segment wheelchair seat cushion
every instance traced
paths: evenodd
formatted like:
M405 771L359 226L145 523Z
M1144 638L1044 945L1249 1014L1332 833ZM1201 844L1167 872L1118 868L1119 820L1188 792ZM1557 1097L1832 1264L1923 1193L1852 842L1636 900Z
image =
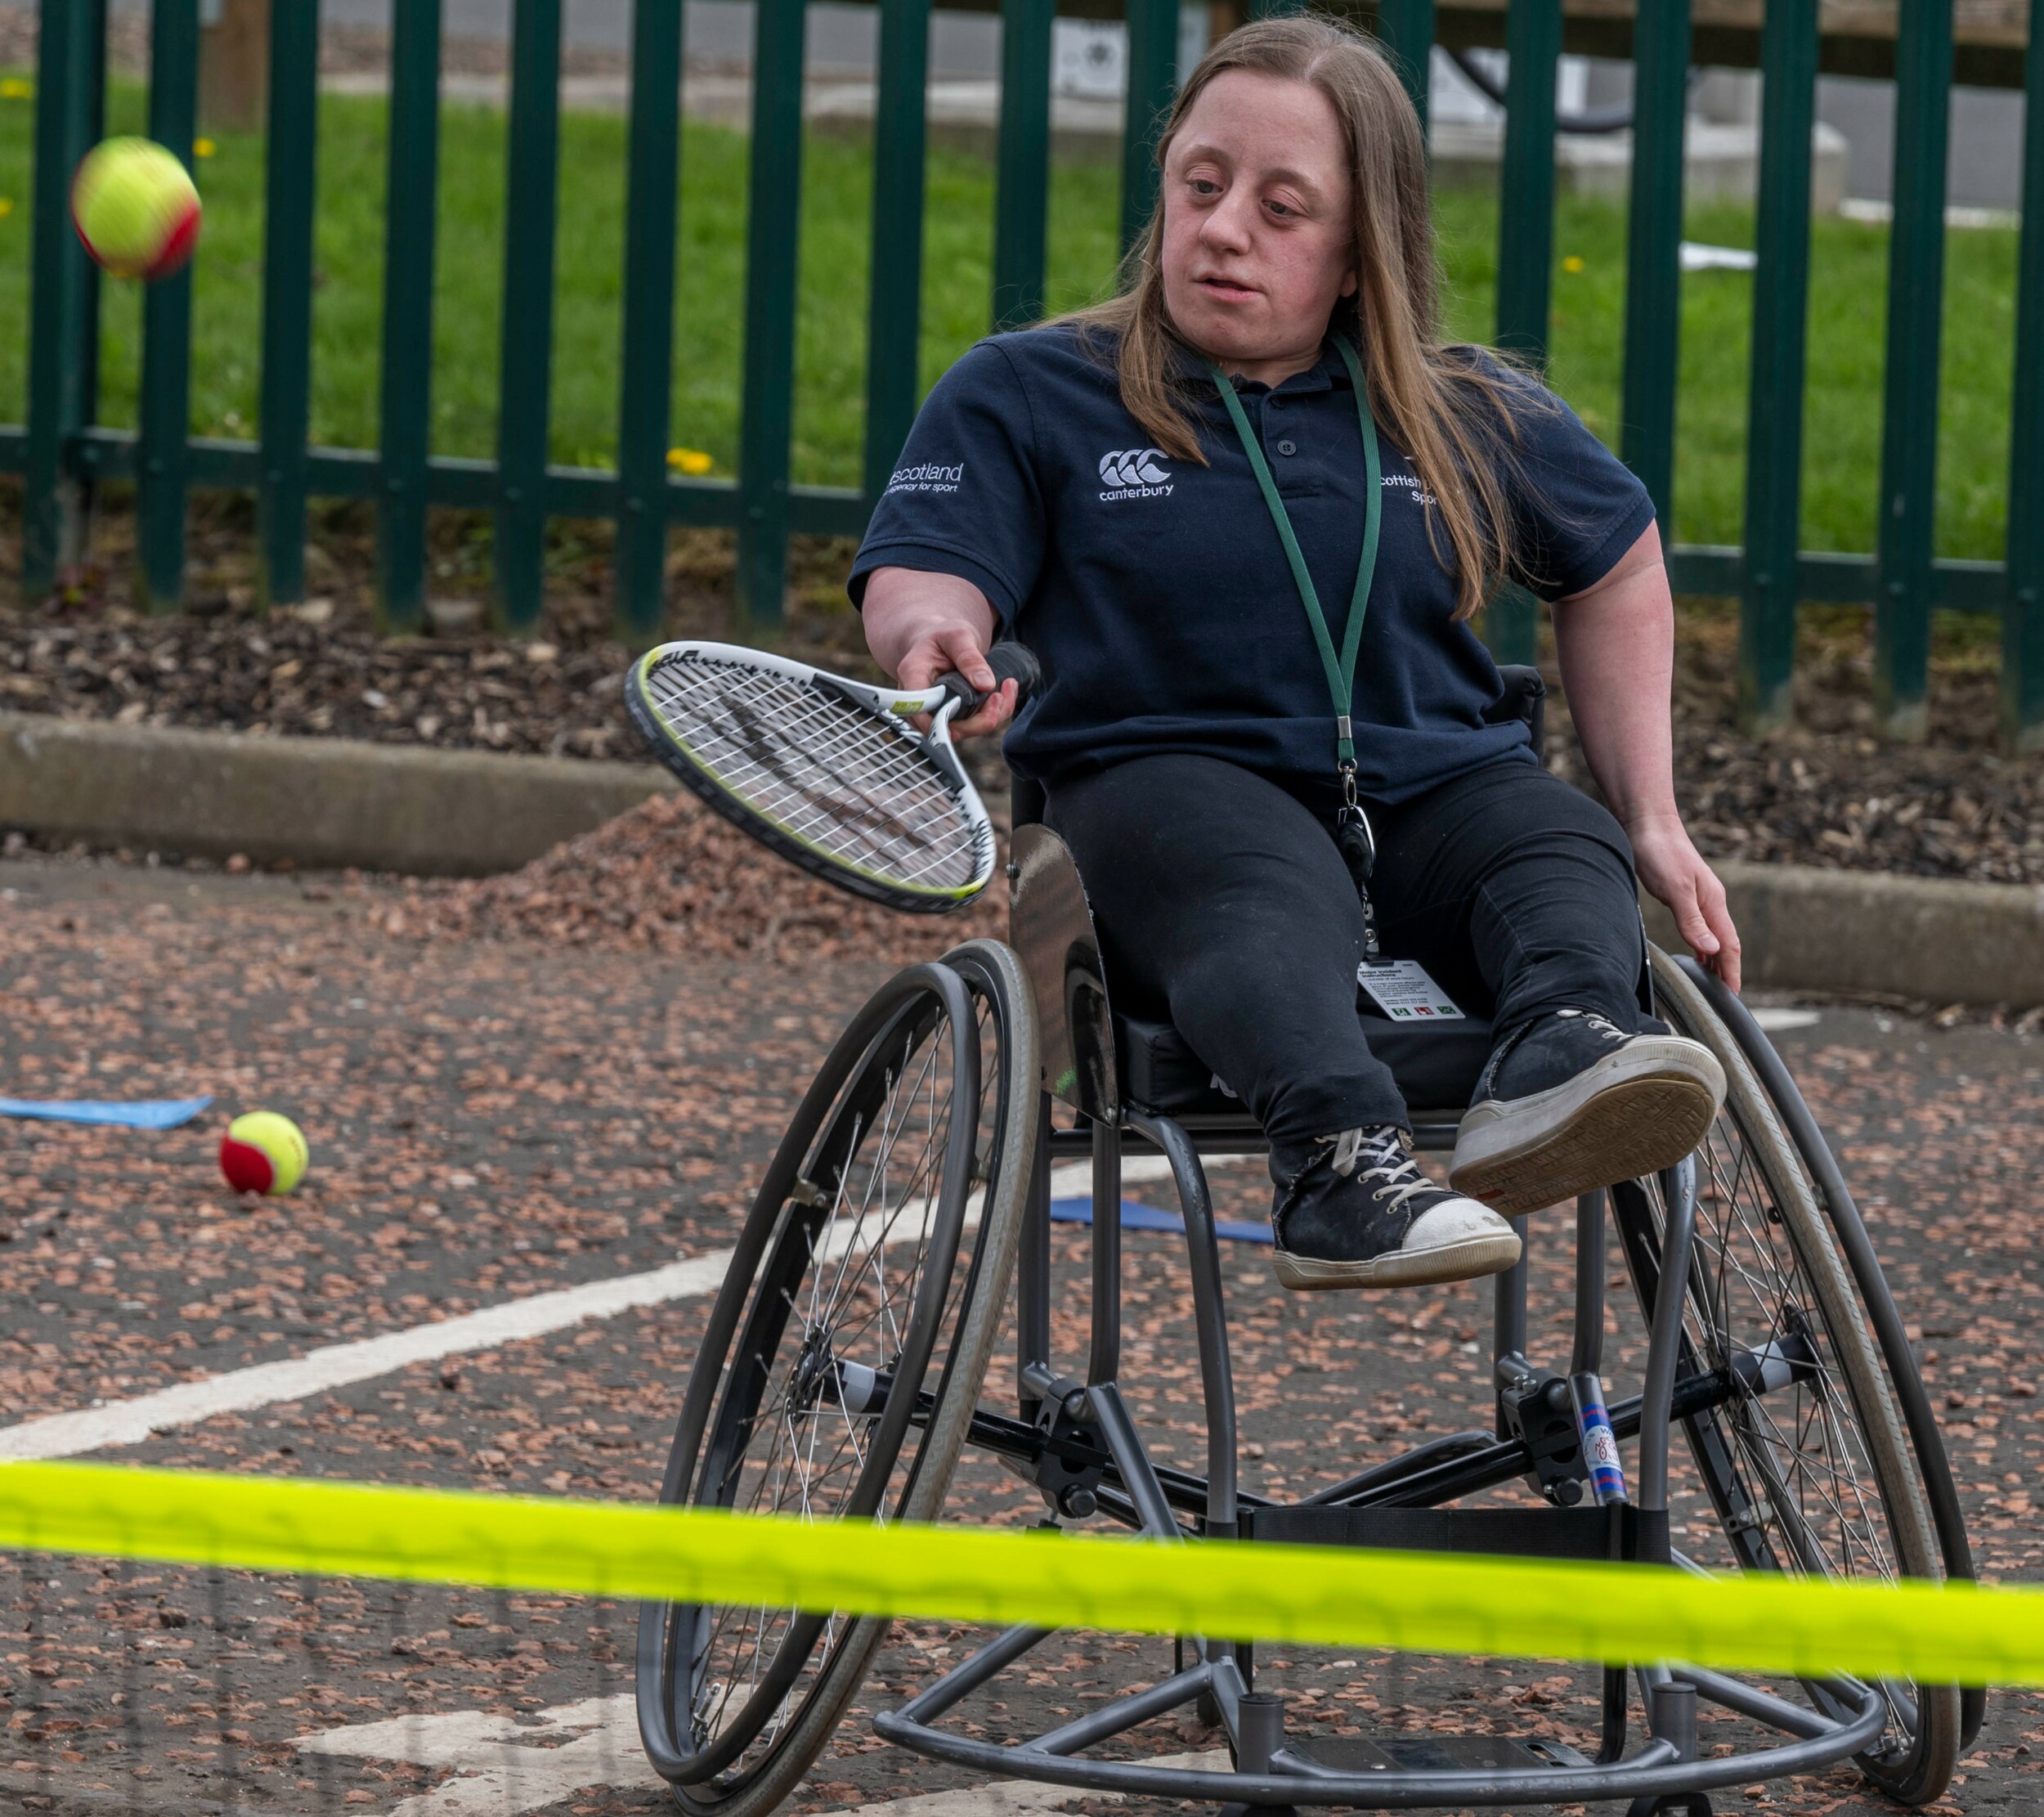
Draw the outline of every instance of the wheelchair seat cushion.
M1491 1023L1477 1016L1433 1023L1396 1021L1365 1011L1358 1016L1372 1052L1389 1066L1408 1107L1417 1116L1428 1112L1458 1115L1468 1106L1492 1047ZM1181 1034L1168 1022L1116 1015L1113 1020L1123 1094L1127 1099L1149 1110L1178 1115L1241 1115L1247 1107L1216 1086L1213 1070L1199 1060Z

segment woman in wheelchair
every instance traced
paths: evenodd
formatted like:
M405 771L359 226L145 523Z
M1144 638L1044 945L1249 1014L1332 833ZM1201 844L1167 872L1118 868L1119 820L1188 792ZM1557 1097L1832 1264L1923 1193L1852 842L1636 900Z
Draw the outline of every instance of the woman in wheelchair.
M954 668L986 689L990 641L1012 635L1041 657L1047 683L1017 716L1012 683L959 732L1007 734L1011 766L1047 787L1049 818L1084 875L1112 988L1131 1009L1167 1016L1271 1137L1278 1276L1292 1289L1394 1286L1468 1279L1508 1268L1522 1246L1509 1218L1678 1163L1705 1135L1725 1092L1717 1060L1644 1013L1638 884L1666 904L1698 958L1736 990L1740 949L1721 886L1688 838L1674 802L1671 755L1672 605L1652 501L1633 476L1536 380L1481 349L1443 343L1422 130L1395 73L1367 39L1326 20L1289 17L1246 26L1206 59L1181 90L1163 133L1162 197L1121 298L1042 327L984 340L949 370L926 403L859 553L849 585L876 659L908 688ZM1414 962L1456 1003L1493 1014L1497 1039L1441 1188L1411 1160L1409 1110L1358 1023L1357 1001L1380 957ZM1470 618L1504 584L1552 601L1557 651L1577 735L1607 809L1544 771Z

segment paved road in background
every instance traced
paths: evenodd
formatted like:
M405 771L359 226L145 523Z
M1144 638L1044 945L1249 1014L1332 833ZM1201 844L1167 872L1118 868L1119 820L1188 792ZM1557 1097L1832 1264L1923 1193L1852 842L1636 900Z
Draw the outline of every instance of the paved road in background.
M813 70L868 71L875 65L877 42L877 13L872 5L845 5L818 0L808 8L807 60ZM943 11L933 20L930 55L934 77L985 77L998 70L999 23L989 15ZM691 59L715 62L750 61L753 10L746 0L687 0L685 37ZM632 0L572 0L563 9L563 38L573 48L623 52L630 46ZM499 40L509 38L511 0L443 0L444 30L449 37ZM389 28L392 0L324 0L320 16L329 25ZM146 14L152 0L112 0L116 11ZM0 0L0 4L20 4L22 0Z
M363 896L331 885L75 864L0 862L0 1081L25 1097L217 1096L201 1123L162 1135L0 1122L0 1433L34 1429L43 1455L636 1500L651 1493L715 1277L763 1160L825 1045L882 971L649 961L627 954L386 940L365 926ZM194 1812L235 1773L241 1804L282 1813L345 1809L379 1817L490 1817L668 1809L638 1754L629 1705L630 1610L572 1599L0 1560L0 1805L43 1797L57 1816ZM1943 1410L1983 1564L2004 1578L2044 1578L2044 1418L2037 1333L2044 1260L2037 1240L2044 1042L1839 1008L1779 1039L1843 1150ZM1269 1279L1266 1250L1238 1244L1226 1254L1248 1484L1298 1492L1325 1474L1483 1417L1486 1290L1359 1298L1285 1295ZM1504 1728L1583 1738L1595 1720L1589 1675L1546 1662L1352 1658L1276 1649L1264 1664L1318 1727ZM798 1801L809 1812L961 1789L969 1776L879 1747L864 1714L961 1657L970 1636L926 1626L904 1633ZM1191 1462L1198 1448L1182 1267L1164 1236L1130 1236L1127 1378L1164 1455ZM1053 1646L979 1713L991 1726L1050 1721L1168 1669L1168 1644L1083 1636ZM2043 1805L2044 1698L2001 1696L1948 1810L2029 1812ZM311 1135L313 1172L290 1200L233 1200L213 1161L225 1118L259 1105L287 1110ZM196 1383L256 1385L226 1410L133 1442L108 1442L105 1422L134 1406L164 1410ZM1720 1808L1871 1817L1849 1774L1724 1799ZM1082 1344L1083 1233L1058 1226L1057 1341L1075 1361ZM1566 1296L1564 1220L1535 1219L1536 1304ZM959 1491L975 1510L1024 1518L1030 1493L976 1464ZM1254 1166L1216 1169L1222 1215L1256 1216L1268 1193ZM410 1361L362 1370L363 1345L424 1331ZM1190 1722L1150 1739L1163 1753L1209 1751L1216 1738ZM473 1321L516 1301L527 1325L472 1343ZM1617 1319L1614 1380L1637 1375L1637 1325ZM988 1392L1011 1393L1004 1344ZM249 1375L300 1358L311 1375Z
M2008 209L2019 207L2023 97L2013 92L1961 88L1954 92L1948 197L1956 203ZM1818 118L1843 132L1851 149L1849 194L1883 200L1891 194L1894 101L1893 83L1827 76L1818 83ZM835 5L821 0L809 7L808 61L815 70L869 70L876 52L876 16L871 5ZM933 17L932 74L937 78L985 78L998 72L999 26L991 16L940 11ZM750 60L752 8L742 0L688 0L686 30L692 57L719 62ZM571 45L594 49L622 49L629 43L632 0L571 0L564 10L564 31ZM446 29L450 35L499 39L508 36L511 0L444 0ZM325 0L322 16L330 23L388 27L392 0ZM118 11L146 12L151 0L113 0Z

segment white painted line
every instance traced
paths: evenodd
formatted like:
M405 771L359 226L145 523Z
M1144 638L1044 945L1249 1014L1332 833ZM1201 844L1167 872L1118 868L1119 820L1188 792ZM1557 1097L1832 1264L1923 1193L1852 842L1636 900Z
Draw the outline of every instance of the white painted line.
M647 1272L530 1296L464 1316L348 1344L324 1347L294 1359L260 1365L105 1406L25 1422L0 1431L0 1460L50 1460L142 1442L158 1432L197 1423L214 1415L307 1398L452 1355L541 1336L580 1321L714 1292L723 1279L733 1251L724 1249Z
M477 1712L400 1717L323 1731L296 1740L300 1753L459 1769L457 1777L392 1806L387 1817L518 1817L559 1802L586 1788L653 1788L662 1783L643 1756L633 1696L621 1694L545 1709L523 1723ZM1125 1796L1012 1779L824 1813L822 1817L1014 1817L1054 1811L1078 1801L1123 1802ZM1223 1749L1158 1757L1145 1763L1157 1767L1227 1771L1230 1758Z
M1055 1811L1077 1801L1123 1803L1127 1795L1116 1791L1095 1791L1025 1779L988 1782L946 1791L821 1813L818 1817L1010 1817L1010 1814ZM1231 1756L1224 1749L1144 1758L1140 1763L1159 1770L1181 1769L1226 1772L1232 1770Z
M388 1817L513 1817L558 1804L585 1788L659 1788L662 1783L645 1759L639 1738L634 1697L627 1694L545 1709L527 1725L477 1712L398 1717L299 1738L299 1752L459 1769L457 1774L432 1791L405 1798L389 1810Z
M1121 1168L1123 1183L1141 1183L1171 1179L1172 1176L1169 1159L1162 1155L1138 1155L1125 1157ZM1056 1197L1079 1195L1091 1190L1091 1164L1083 1162L1055 1169L1051 1177L1051 1196ZM1210 1155L1202 1157L1204 1166L1209 1171L1216 1168L1242 1165L1262 1160L1259 1155Z
M463 1316L348 1344L323 1347L297 1358L253 1366L98 1407L48 1416L0 1429L0 1461L52 1460L144 1442L158 1433L201 1422L215 1415L306 1398L442 1358L540 1337L582 1321L715 1292L734 1253L727 1248L647 1272L533 1295ZM826 1258L839 1259L852 1245L854 1232L871 1241L890 1214L894 1234L904 1239L921 1230L914 1202L891 1214L876 1213L839 1224L822 1245ZM1090 1191L1090 1164L1078 1163L1052 1170L1052 1196L1072 1196ZM1138 1182L1170 1177L1169 1164L1161 1156L1136 1156L1124 1162L1123 1181ZM967 1206L967 1226L977 1223L979 1201L977 1194ZM1256 1157L1208 1157L1209 1167Z

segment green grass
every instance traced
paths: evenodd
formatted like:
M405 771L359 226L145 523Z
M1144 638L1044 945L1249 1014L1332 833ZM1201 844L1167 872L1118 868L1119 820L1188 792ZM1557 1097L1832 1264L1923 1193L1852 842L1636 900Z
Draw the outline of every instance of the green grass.
M1889 231L1821 216L1813 222L1803 509L1804 548L1860 552L1874 547L1880 455ZM2016 231L1991 228L1948 235L1938 474L1937 548L1945 556L1999 559L2003 552L2015 329ZM1683 286L1675 496L1676 536L1683 542L1735 545L1741 540L1751 276L1721 270L1686 274ZM1550 379L1601 437L1617 441L1625 294L1625 222L1619 204L1564 196L1558 209ZM1440 197L1437 211L1450 278L1450 321L1457 334L1480 339L1493 321L1496 211L1489 197L1452 191ZM1690 210L1686 236L1715 245L1754 246L1752 209L1719 205Z
M1868 550L1876 522L1887 231L1827 218L1815 227L1803 541L1811 549ZM862 137L817 134L805 155L794 473L804 483L856 483L862 428L871 155ZM563 463L607 466L614 451L625 143L621 118L569 114L563 122L551 452ZM321 106L313 437L330 445L373 446L376 430L385 110L377 100L328 96ZM1950 236L1937 531L1940 554L1994 559L2002 554L2016 241L2013 230ZM504 119L496 110L450 105L443 115L433 438L438 453L486 456L495 443ZM692 123L684 132L673 442L708 451L721 473L734 469L741 351L746 143L742 133ZM201 434L251 435L258 380L262 156L259 139L227 135L199 166L208 219L195 286L192 428ZM1715 271L1685 278L1675 530L1683 541L1731 544L1741 540L1750 276ZM1552 379L1596 432L1616 440L1624 292L1625 213L1616 204L1564 197L1557 217ZM990 285L993 168L984 157L939 149L930 164L921 368L928 383L984 330ZM0 419L20 421L25 388L32 102L0 103ZM1112 280L1117 208L1115 168L1105 162L1058 166L1053 180L1049 285L1054 308L1100 294ZM1456 334L1484 339L1494 308L1495 204L1486 195L1450 191L1438 209ZM140 312L137 286L109 283L104 315L101 421L133 423ZM1718 206L1692 213L1689 237L1750 246L1751 210ZM145 97L124 83L110 97L113 130L140 130Z

